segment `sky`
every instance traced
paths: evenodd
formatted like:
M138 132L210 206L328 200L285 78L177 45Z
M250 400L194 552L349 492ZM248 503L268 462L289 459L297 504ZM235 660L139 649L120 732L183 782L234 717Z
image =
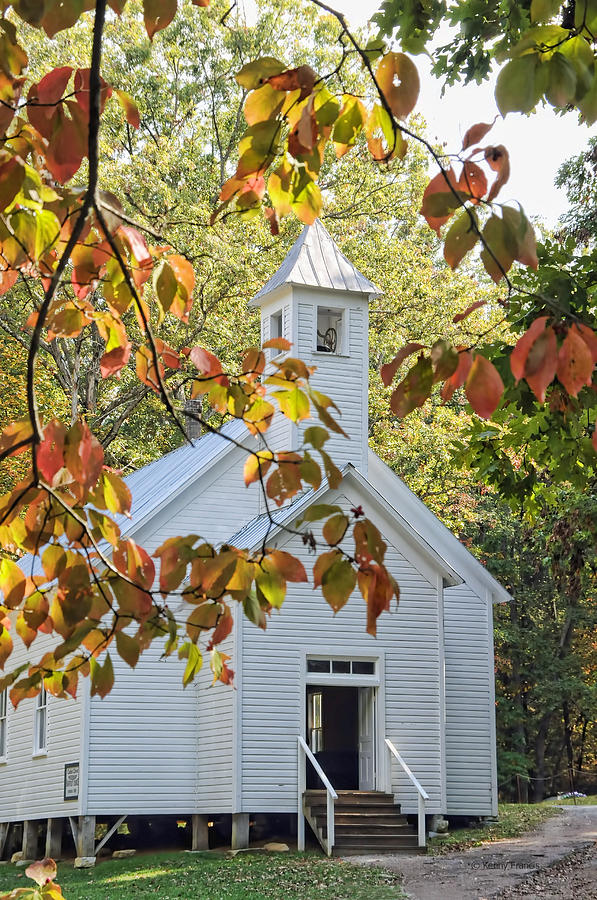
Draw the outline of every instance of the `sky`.
M584 150L590 136L597 134L597 126L579 125L576 113L572 112L558 117L550 107L544 107L531 116L510 113L504 120L500 115L486 141L495 144L504 144L510 153L511 178L500 194L500 201L515 199L520 202L528 216L538 216L548 225L553 225L568 205L565 192L555 187L554 180L559 166L567 159ZM417 108L425 116L429 129L429 137L446 143L448 152L458 151L461 147L462 137L470 125L481 121L490 122L498 112L494 97L494 79L481 85L453 86L441 97L441 83L431 75L428 59L422 55L415 58L421 78L421 91ZM346 14L348 21L356 26L363 26L379 4L373 0L335 0L329 4Z
M548 226L555 225L559 216L568 206L565 192L555 187L554 180L560 163L584 150L590 136L597 134L597 125L590 127L578 124L578 116L574 111L558 117L550 107L540 108L531 116L510 113L504 120L498 113L494 98L494 79L481 85L455 86L448 88L441 98L441 83L430 74L429 60L423 54L414 58L421 77L421 90L417 109L427 120L430 138L445 143L447 152L457 152L461 148L462 137L469 126L478 122L491 122L495 115L500 116L485 141L494 144L504 144L510 153L511 177L499 196L500 201L515 200L521 203L528 216L537 216ZM380 0L328 0L331 6L343 12L352 26L363 26L379 5ZM245 9L251 7L255 0L244 0Z

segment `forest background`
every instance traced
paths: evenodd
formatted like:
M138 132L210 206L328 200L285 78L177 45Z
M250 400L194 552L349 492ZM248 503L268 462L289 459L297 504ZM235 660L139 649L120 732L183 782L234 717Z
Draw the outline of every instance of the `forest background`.
M597 712L595 558L596 501L593 482L578 478L574 469L556 474L532 444L546 428L539 414L525 417L514 455L498 424L479 421L459 395L442 404L437 394L403 420L395 418L389 406L390 389L383 385L378 371L406 341L429 346L441 338L462 345L486 331L498 340L516 334L515 324L500 321L500 292L474 258L454 273L443 260L440 242L418 215L428 178L427 156L415 145L404 159L375 168L363 143L348 157L325 159L320 182L324 200L322 220L346 256L384 292L370 306L370 445L489 568L513 595L513 603L495 608L499 788L504 798L535 799L569 787L594 791L597 786ZM106 107L100 139L101 182L157 233L167 232L170 243L194 265L197 292L189 322L165 318L159 336L176 349L199 341L232 367L241 348L259 341L258 316L246 304L278 266L303 226L295 219L284 219L279 237L272 236L265 220L208 222L243 133L246 93L233 77L251 59L283 53L288 65L310 64L320 72L334 69L335 21L287 0L267 0L251 26L219 0L201 13L185 2L173 23L149 41L143 27L140 2L130 0L121 18L109 17L104 36L103 77L137 99L141 125L133 129L114 104ZM105 347L95 324L78 335L41 342L39 410L71 424L84 417L103 445L108 463L126 474L179 445L182 438L154 392L126 366L119 380L103 380L99 364ZM568 191L571 209L553 235L543 227L539 274L518 272L513 279L521 288L555 283L573 270L577 285L592 286L597 152L594 144L563 167L559 178ZM0 297L0 427L27 415L22 388L27 362L27 282ZM87 66L92 22L83 17L76 26L49 39L40 31L23 25L29 57L28 77L32 83L67 57L73 66ZM21 458L3 463L0 488L8 491L21 473ZM187 390L174 369L166 374L172 394L183 404ZM480 300L493 300L456 324L452 319ZM408 126L425 135L428 123L414 115ZM549 446L552 456L568 457L565 437L560 447ZM217 424L217 417L206 407L203 414ZM356 75L351 91L361 89Z

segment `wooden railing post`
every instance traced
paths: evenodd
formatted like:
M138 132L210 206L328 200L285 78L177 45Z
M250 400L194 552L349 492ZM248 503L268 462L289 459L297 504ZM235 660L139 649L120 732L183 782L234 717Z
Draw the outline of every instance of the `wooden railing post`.
M334 814L335 802L338 796L317 760L300 734L297 738L299 747L298 756L298 791L299 817L297 843L299 850L304 848L304 830L303 797L306 786L306 760L309 759L313 766L326 791L326 815L327 837L324 843L322 836L319 838L328 856L332 855L335 839L335 827ZM302 848L299 843L302 839Z
M425 801L422 795L420 793L418 796L418 846L424 848L426 845L425 810Z
M424 848L426 844L425 811L425 802L429 799L429 795L422 787L391 741L386 737L385 744L390 756L389 762L390 782L389 792L391 792L391 756L395 758L417 791L418 797L418 846Z
M297 744L298 752L297 804L298 813L297 828L297 848L300 852L305 850L305 820L303 807L304 799L304 794L306 787L306 756L299 741Z

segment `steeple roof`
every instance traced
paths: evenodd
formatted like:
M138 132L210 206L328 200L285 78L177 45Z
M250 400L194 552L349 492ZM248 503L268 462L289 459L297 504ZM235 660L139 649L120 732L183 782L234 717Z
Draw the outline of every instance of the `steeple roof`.
M261 289L251 301L251 305L258 305L265 296L283 285L288 284L367 294L381 294L380 289L363 275L342 253L320 220L316 220L313 225L305 227L278 270Z

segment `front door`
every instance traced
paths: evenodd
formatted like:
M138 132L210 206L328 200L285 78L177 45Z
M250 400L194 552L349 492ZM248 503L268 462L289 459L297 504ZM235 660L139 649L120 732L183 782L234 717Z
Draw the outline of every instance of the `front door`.
M358 754L359 776L359 790L375 790L375 687L359 687L358 692Z

